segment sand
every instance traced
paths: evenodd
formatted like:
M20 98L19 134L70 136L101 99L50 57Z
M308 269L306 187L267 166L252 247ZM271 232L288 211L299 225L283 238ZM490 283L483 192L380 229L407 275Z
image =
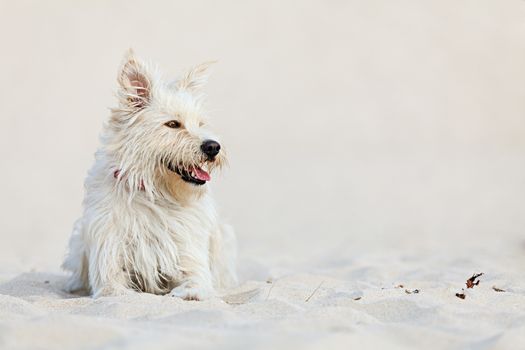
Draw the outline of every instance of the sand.
M2 195L0 199L0 349L116 349L255 348L312 349L519 349L525 347L525 136L525 1L428 1L178 2L67 2L57 1L5 1L0 3L0 77L0 147ZM199 62L217 59L208 88L210 113L230 155L230 168L211 182L222 214L236 229L239 240L239 269L241 284L209 301L193 302L145 294L97 299L63 293L64 274L59 268L73 221L81 214L82 181L93 160L100 128L114 99L116 69L126 48L132 46L139 55L156 61L170 75ZM483 271L479 284L467 290L466 279Z
M39 272L24 273L0 285L0 317L2 349L68 349L123 348L127 349L216 348L339 348L438 349L502 349L515 348L525 342L525 286L520 269L504 266L496 255L492 263L486 254L482 259L450 259L415 256L364 256L333 261L327 259L309 272L289 271L281 275L269 273L268 281L250 280L214 299L202 302L188 302L175 298L145 294L95 299L68 295L61 290L62 275ZM479 283L471 289L466 288L465 282L471 272L482 267L487 268ZM455 293L465 293L465 299L458 298Z

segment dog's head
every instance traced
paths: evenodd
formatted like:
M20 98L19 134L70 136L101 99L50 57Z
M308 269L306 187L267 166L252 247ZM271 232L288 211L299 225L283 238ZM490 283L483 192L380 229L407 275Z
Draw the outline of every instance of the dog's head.
M164 81L155 69L136 58L131 50L127 54L118 75L119 90L118 88L119 107L112 110L109 126L111 140L106 140L107 147L116 155L120 176L125 177L130 187L142 187L155 191L160 182L197 191L211 179L210 174L213 170L221 167L226 161L224 151L217 137L209 130L205 112L202 107L203 95L198 91L206 80L206 70L210 63L202 64L190 70L174 81Z

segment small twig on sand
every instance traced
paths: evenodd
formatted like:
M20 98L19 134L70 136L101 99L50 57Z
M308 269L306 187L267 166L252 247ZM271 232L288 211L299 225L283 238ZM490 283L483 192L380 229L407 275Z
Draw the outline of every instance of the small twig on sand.
M319 289L323 284L324 282L324 280L323 280L308 297L308 298L305 299L305 302L308 302Z
M493 286L492 289L497 292L506 292L506 290L499 288L495 286Z
M267 301L269 299L270 295L271 292L275 284L275 282L273 282L272 284L271 282L271 287L269 289L267 296L265 300Z

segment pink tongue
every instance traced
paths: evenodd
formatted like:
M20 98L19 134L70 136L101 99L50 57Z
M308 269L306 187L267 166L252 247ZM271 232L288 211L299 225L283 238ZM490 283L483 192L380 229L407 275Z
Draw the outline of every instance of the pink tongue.
M210 181L211 179L210 175L205 171L198 167L195 167L194 170L195 174L197 179L204 181Z

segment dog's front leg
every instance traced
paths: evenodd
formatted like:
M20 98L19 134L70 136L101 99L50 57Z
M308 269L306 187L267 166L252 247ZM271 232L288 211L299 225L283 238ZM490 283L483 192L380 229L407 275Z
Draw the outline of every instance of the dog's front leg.
M124 265L122 260L119 254L115 254L104 247L99 247L99 249L92 251L90 255L89 280L92 294L94 298L106 296L118 296L132 294L133 290L129 288L128 283L129 279L123 267Z
M212 277L209 265L209 241L208 237L200 237L191 242L194 243L181 249L180 262L183 278L177 286L173 289L169 295L173 297L178 297L187 300L204 300L213 297L215 293L212 282Z

